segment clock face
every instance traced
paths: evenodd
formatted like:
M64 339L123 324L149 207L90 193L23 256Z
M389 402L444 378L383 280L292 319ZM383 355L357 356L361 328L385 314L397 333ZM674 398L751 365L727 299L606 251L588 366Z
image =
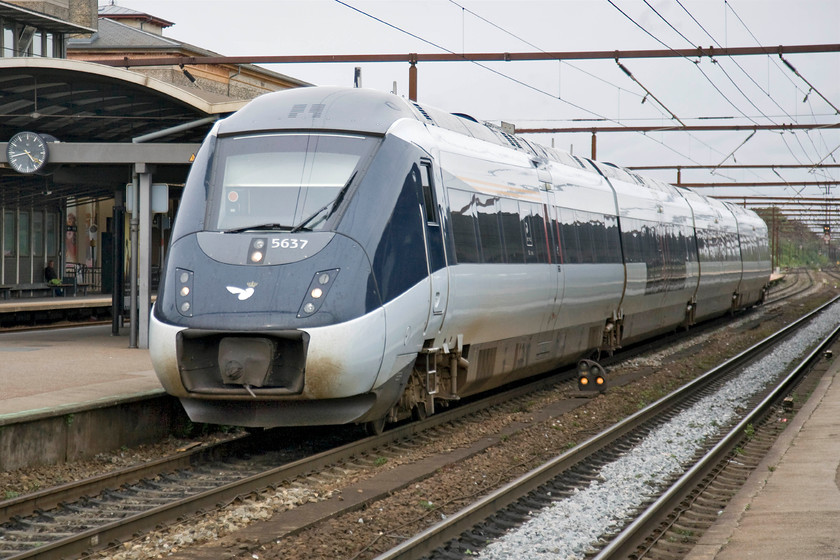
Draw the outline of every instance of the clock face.
M9 142L7 146L7 159L12 168L21 173L35 173L43 169L47 162L48 156L48 150L46 140L41 136L32 132L21 132L14 135Z

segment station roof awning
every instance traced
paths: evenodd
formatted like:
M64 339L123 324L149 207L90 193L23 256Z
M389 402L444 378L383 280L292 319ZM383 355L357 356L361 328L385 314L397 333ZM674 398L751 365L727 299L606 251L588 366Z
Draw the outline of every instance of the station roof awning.
M147 76L122 69L67 59L33 58L0 58L0 141L7 141L14 133L24 130L50 134L63 142L130 142L135 138L214 115L231 113L246 103L238 100L221 101L187 91ZM200 142L209 130L209 125L167 136L165 142Z
M0 205L49 205L69 196L80 198L100 198L112 196L114 187L130 178L126 170L128 161L155 163L146 160L150 145L136 142L148 140L155 142L184 145L200 143L212 125L213 117L222 117L242 107L246 101L223 98L218 95L187 91L139 73L97 64L65 59L41 58L0 58L0 144L3 148L0 154ZM51 135L63 144L79 143L79 149L96 144L120 144L124 162L115 162L107 150L102 150L102 162L88 156L78 163L66 162L51 176L28 176L15 173L5 164L5 143L16 133L25 130ZM187 160L181 165L164 167L163 171L179 168L182 182L189 164Z

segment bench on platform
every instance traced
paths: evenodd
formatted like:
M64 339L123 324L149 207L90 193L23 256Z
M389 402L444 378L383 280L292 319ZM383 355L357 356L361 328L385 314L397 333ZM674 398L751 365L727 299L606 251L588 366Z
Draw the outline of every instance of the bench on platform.
M72 295L76 296L81 289L83 295L87 295L87 291L90 284L83 282L78 282L76 276L66 276L62 279L62 283L58 286L65 290L65 296L70 289L72 289Z
M13 296L17 298L25 297L66 296L70 295L75 296L80 293L86 297L90 283L81 282L77 282L74 277L63 277L61 284L31 283L12 285L0 285L0 297L5 300L9 300Z
M50 286L45 283L31 283L27 284L21 284L10 286L10 292L17 297L24 297L24 293L28 293L28 297L33 297L55 295L54 287Z

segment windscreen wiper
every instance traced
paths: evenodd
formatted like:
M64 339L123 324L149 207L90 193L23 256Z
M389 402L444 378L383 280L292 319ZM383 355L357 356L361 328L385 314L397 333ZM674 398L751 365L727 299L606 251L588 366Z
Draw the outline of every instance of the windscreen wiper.
M323 212L329 208L332 207L335 201L331 201L319 209L290 230L290 234L304 230L312 230L306 226Z
M291 226L275 223L264 223L266 224L252 225L224 230L223 233L240 233L248 231L269 230L292 230Z
M354 172L339 192L336 198L326 204L313 213L290 230L291 234L297 232L304 230L312 230L306 226L326 210L330 208L330 212L324 217L324 221L332 214L332 210L338 207L354 178L357 173Z

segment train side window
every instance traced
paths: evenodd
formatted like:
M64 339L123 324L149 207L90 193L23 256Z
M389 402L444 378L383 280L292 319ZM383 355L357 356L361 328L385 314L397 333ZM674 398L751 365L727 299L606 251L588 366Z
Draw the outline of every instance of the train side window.
M550 249L549 260L557 264L563 264L563 254L562 256L563 247L561 242L559 210L556 206L548 206L544 208L549 218L549 235L551 244Z
M578 236L578 232L574 223L574 211L566 208L558 208L558 215L561 225L561 237L562 243L565 249L564 262L569 264L573 264L582 262Z
M525 258L518 205L517 201L503 198L500 201L500 213L505 255L505 262L509 263L520 264L525 263Z
M456 257L457 263L480 263L477 241L476 224L477 220L473 194L455 189L448 189L453 237L455 246Z
M426 215L427 223L431 225L436 225L439 223L436 199L432 179L431 163L427 161L421 161L420 170L424 204Z
M499 214L497 206L498 198L477 194L476 197L476 210L478 218L479 238L481 243L482 255L482 262L487 263L504 263L504 253L501 238L501 232L499 222Z
M524 202L520 202L520 209L523 228L523 236L525 237L526 257L526 262L531 263L544 263L548 262L547 253L547 245L545 219L542 215L541 206L536 204Z
M614 263L619 263L622 261L621 248L621 242L617 216L605 215L604 217L606 227L607 249L608 258L607 262Z

